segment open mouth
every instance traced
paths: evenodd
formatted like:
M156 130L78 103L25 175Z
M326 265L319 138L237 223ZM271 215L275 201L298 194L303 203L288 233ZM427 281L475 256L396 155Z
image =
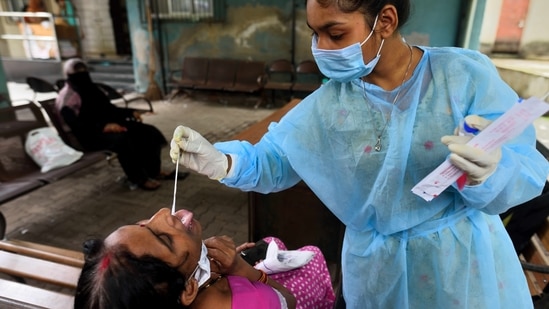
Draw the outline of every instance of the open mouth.
M193 222L193 213L187 210L183 209L181 209L174 214L174 216L178 218L185 227L189 230L192 228Z

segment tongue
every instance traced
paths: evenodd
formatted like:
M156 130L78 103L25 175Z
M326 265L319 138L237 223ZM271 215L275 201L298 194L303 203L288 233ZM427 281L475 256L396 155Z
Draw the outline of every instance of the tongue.
M183 209L176 212L176 216L180 219L183 225L187 227L189 226L193 218L193 213L187 210Z

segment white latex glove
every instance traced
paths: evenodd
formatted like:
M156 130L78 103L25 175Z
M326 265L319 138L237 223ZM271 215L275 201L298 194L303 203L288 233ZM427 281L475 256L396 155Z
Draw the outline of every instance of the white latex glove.
M314 256L314 252L294 250L288 251L279 249L275 241L271 241L268 246L265 259L254 266L254 268L261 270L268 274L273 274L291 270L301 267L308 263Z
M462 170L467 174L467 185L476 185L485 181L495 170L501 158L501 149L499 148L489 153L482 150L466 144L473 136L451 136L443 136L441 140L449 149L453 153L448 157L451 163ZM473 127L481 131L489 125L491 121L477 115L470 115L465 118L466 123L471 127Z
M228 161L226 155L217 150L213 145L197 132L185 126L179 126L175 129L171 142L170 157L175 164L180 155L180 164L185 166L201 174L208 176L210 179L219 180L223 178L227 175Z

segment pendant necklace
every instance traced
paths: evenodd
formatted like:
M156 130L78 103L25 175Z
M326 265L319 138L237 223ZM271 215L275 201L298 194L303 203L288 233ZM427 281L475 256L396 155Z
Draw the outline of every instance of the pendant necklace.
M396 94L392 102L392 107L390 112L385 118L385 122L379 134L374 124L375 135L376 133L377 139L374 148L375 152L380 152L382 149L382 137L390 121L393 110L397 100L398 99L402 89L402 87L405 81L412 63L413 57L413 53L412 48L408 43L407 45L410 51L410 59L406 70L403 77L402 81ZM362 86L365 98L366 98L366 90L364 84L366 83L362 80ZM373 112L369 111L372 115L373 117Z

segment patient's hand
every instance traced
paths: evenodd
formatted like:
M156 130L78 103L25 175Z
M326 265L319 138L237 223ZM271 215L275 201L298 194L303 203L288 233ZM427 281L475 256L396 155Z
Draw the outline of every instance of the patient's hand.
M107 123L103 129L104 134L105 133L117 133L126 132L127 130L127 128L116 123Z
M135 121L140 122L142 122L142 113L138 111L134 111L133 114Z
M233 240L227 236L214 236L203 241L208 249L208 255L210 259L211 270L221 274L232 275L247 276L249 274L251 266L247 262L243 260L238 252Z
M236 252L239 253L247 249L252 248L256 245L255 244L254 242L246 242L236 247Z
M238 256L236 252L236 247L233 240L227 236L215 236L204 240L204 242L208 250L208 255L212 263L211 262L212 271L225 274L229 274L234 267L235 262L235 258Z

